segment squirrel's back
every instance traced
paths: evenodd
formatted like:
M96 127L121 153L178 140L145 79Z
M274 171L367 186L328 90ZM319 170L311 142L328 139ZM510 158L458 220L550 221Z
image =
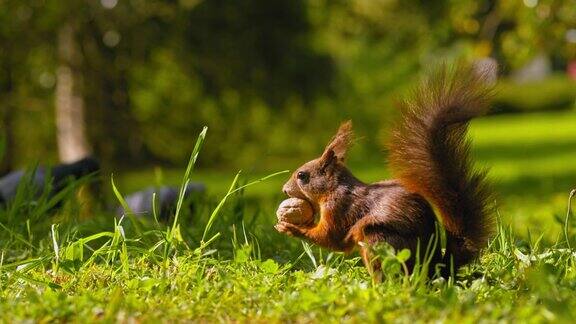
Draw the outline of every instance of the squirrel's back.
M402 109L403 118L392 134L389 146L389 162L393 173L407 190L419 194L434 206L447 232L447 248L445 262L452 262L456 268L469 262L478 255L479 250L485 246L493 228L493 220L491 213L492 196L487 184L485 171L475 171L470 156L470 142L466 137L469 121L487 111L491 88L490 84L495 73L496 66L492 61L480 67L458 65L455 69L444 66L436 71L416 89L410 100L404 102Z

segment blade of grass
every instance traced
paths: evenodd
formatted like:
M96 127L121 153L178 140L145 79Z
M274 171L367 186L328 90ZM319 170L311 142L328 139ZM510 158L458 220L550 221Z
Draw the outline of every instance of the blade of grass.
M157 196L156 192L154 192L152 198L152 212L155 223L157 226L159 225L157 209Z
M571 211L571 203L573 198L576 194L576 189L573 189L570 193L568 201L567 213L566 215L564 227L564 232L567 245L570 250L571 248L568 232L569 218Z
M60 263L59 262L59 248L57 240L58 239L57 236L56 224L52 224L51 227L51 235L53 246L55 257L56 264Z
M200 150L205 139L208 128L205 126L202 130L198 137L192 153L189 160L182 182L179 193L177 203L174 220L172 226L172 230L175 230L178 223L180 213L185 196L187 186L190 180L190 176L198 157Z
M315 269L319 268L318 267L318 265L316 259L312 250L310 246L307 242L302 241L302 245L307 256L308 256L312 263Z
M121 205L124 210L125 213L132 213L132 212L129 206L126 201L117 188L114 181L114 176L115 175L111 174L111 185L115 196Z
M229 187L227 194L220 201L214 210L211 214L207 223L204 230L201 241L203 243L214 221L220 210L233 190L234 186L235 187L238 180L241 172L238 172L232 182L230 188Z
M230 196L243 189L261 182L273 177L290 172L287 170L283 170L285 171L280 171L266 176L254 181L248 183L235 189L234 189L238 181L239 175L240 177L241 172L238 172L233 181L226 195L222 199L211 214L207 223L204 230L201 241L204 242L206 237L214 222L220 210Z
M124 215L128 217L133 225L137 235L140 236L142 235L142 227L139 220L135 217L133 212L120 192L115 184L113 174L111 174L111 183L114 194L124 210Z

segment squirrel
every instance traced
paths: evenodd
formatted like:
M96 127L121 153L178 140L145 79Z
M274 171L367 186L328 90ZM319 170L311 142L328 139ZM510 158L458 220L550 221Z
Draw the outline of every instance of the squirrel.
M276 230L287 235L306 239L322 247L338 251L349 252L359 247L363 261L371 275L382 276L379 263L371 251L370 245L385 241L396 250L409 249L412 253L406 264L411 273L415 264L415 251L421 251L419 256L422 261L426 247L436 234L437 217L446 231L446 249L444 255L438 247L432 253L430 271L441 263L441 275L446 277L475 259L493 233L492 193L486 178L486 171L474 171L470 154L470 142L466 138L469 121L487 112L497 66L493 60L476 65L457 65L455 69L444 65L416 88L411 99L401 103L402 118L393 130L387 148L389 152L389 166L395 179L367 184L356 178L345 165L346 154L354 139L351 121L344 122L319 157L304 164L295 171L283 187L283 192L290 197L303 199L309 202L319 219L302 224L292 224L282 220L275 226Z

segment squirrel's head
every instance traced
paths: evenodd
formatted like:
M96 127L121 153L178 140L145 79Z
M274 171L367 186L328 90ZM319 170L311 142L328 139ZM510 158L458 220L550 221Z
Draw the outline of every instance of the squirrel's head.
M320 157L306 163L297 169L283 187L283 192L291 197L304 199L310 202L317 212L319 204L327 194L335 190L349 173L344 163L348 149L351 145L353 140L352 121L347 121L340 126L336 134L329 143Z

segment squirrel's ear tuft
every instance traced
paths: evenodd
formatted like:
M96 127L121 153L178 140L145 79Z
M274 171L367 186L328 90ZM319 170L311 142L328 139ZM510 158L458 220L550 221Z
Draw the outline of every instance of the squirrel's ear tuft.
M336 156L334 151L332 149L328 149L328 150L324 152L321 158L321 167L320 171L321 173L325 173L328 171L334 169L331 167L335 166L338 160Z
M348 149L352 145L354 138L352 127L352 122L349 120L341 124L335 136L331 140L329 144L326 147L322 155L322 159L327 161L331 160L335 158L336 161L342 162L345 160Z

